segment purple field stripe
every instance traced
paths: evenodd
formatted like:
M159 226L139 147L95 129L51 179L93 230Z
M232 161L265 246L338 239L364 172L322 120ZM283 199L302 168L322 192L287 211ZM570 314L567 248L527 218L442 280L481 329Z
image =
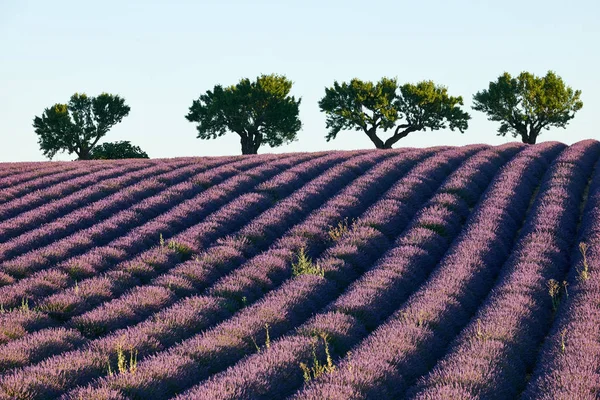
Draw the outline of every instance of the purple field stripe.
M89 354L87 358L90 363L88 368L92 368L92 364L96 366L96 373L100 376L106 374L106 366L98 364L99 356L94 356L93 354ZM73 371L73 374L70 375L72 379L77 379L82 380L82 375L85 371L79 370L77 371ZM43 363L45 366L49 363L61 363L64 361L60 361L64 358L60 358L58 359L51 359ZM50 367L47 368L42 368L41 373L46 374L54 370ZM30 367L32 368L27 368L28 371L32 369L38 371L37 366ZM385 154L385 156L394 154L390 152ZM77 362L68 364L78 365ZM6 379L10 380L12 378L8 377ZM368 157L374 157L372 155Z
M48 193L34 192L22 197L15 201L11 210L16 215L0 222L0 244L4 244L7 240L12 238L51 220L89 203L108 196L118 190L118 184L122 179L125 183L155 173L167 172L172 168L166 164L158 165L136 163L119 168L105 170L56 185L51 189L52 195L48 197ZM2 211L8 214L9 206L4 204Z
M223 166L209 172L200 173L195 179L197 183L183 182L179 191L176 185L166 190L168 197L163 193L145 200L149 203L140 202L134 205L131 210L122 211L99 224L71 236L31 254L22 257L28 264L29 269L40 269L52 263L65 260L56 267L44 270L15 284L0 288L0 302L7 307L15 306L22 301L17 298L25 298L35 301L41 296L50 294L60 287L70 283L75 279L89 276L97 271L82 269L78 264L75 271L66 259L94 246L96 252L100 250L99 246L103 244L117 248L118 252L112 254L123 260L124 255L136 250L151 247L148 242L148 237L158 237L161 232L167 240L178 231L187 228L195 222L190 217L201 214L206 215L219 205L219 201L227 201L228 197L240 192L249 182L244 182L244 178L239 178L240 171L229 166ZM256 164L265 164L261 160L248 158L238 166L243 169L258 168ZM225 181L205 191L197 184L198 179L210 181L212 176L214 183ZM147 214L148 210L159 207L167 205L156 219ZM35 281L42 278L42 290L31 292L36 286ZM206 203L211 195L211 202L200 208L195 204L199 201ZM4 263L4 269L9 265L19 266L16 259L10 263ZM181 199L186 193L193 197ZM50 283L42 277L52 277ZM46 287L44 282L48 282L53 287ZM157 198L158 204L149 201ZM132 240L123 242L124 237ZM106 261L100 265L108 266ZM246 181L253 179L249 176ZM40 254L44 250L47 254Z
M478 187L473 181L481 175L486 176L488 185L505 160L494 149L476 155L453 173L438 190L436 195L425 204L395 243L394 247L390 249L370 271L351 284L347 291L328 307L327 311L344 313L357 318L368 330L373 330L389 317L427 278L432 269L436 266L452 243L458 236L463 225L463 219L467 217L469 204L463 209L460 205L464 200L454 193L456 189L468 191L474 195L473 203L477 202L487 186ZM508 149L506 156L514 155L513 149ZM448 205L449 196L454 197L454 201ZM485 174L479 174L482 169L487 170ZM454 183L460 179L462 186Z
M342 296L332 303L322 312L297 329L297 334L283 338L272 346L249 358L184 394L179 398L236 398L240 396L246 398L282 398L301 385L303 378L299 365L301 361L309 364L312 357L312 347L316 345L316 350L321 353L322 361L323 345L313 338L319 334L327 334L331 347L330 351L334 356L341 354L367 334L364 325L352 316L342 314L337 310L344 308L345 298L353 298L353 291L364 298L364 290L377 283L370 279L375 271L386 265L385 260L395 253L395 249L389 249L372 269L351 285ZM410 226L419 228L420 221L427 220L426 211L439 201L448 202L448 197L442 196L449 187L454 187L453 180L460 172L477 166L481 167L481 161L477 164L473 162L482 159L488 161L482 155L487 153L496 158L497 165L490 171L490 175L503 164L494 150L488 150L473 156L449 177L427 204L417 215ZM402 241L404 234L397 239L397 247ZM506 153L514 153L517 149L507 149ZM344 287L344 283L338 282L338 286ZM387 303L385 299L377 299L381 302ZM415 268L423 267L421 262ZM272 386L272 382L281 382ZM352 304L357 305L356 298ZM325 277L329 276L326 270ZM460 226L460 221L455 222ZM229 390L223 390L226 386ZM356 223L361 224L362 220Z
M22 175L30 173L33 171L39 171L46 167L50 166L48 162L23 163L15 162L16 163L0 162L0 188L4 187L3 182L9 182L13 179L19 175ZM68 165L66 162L61 165Z
M584 259L583 254L578 248L574 249L567 278L568 297L563 297L551 329L543 344L530 380L521 398L528 400L535 399L547 400L552 399L597 399L600 389L600 312L598 305L600 294L600 225L600 169L597 164L589 188L589 194L580 223L580 232L576 244L583 243L588 246ZM587 275L584 272L587 264Z
M270 195L247 193L209 217L201 224L185 231L173 237L174 241L180 243L188 243L191 249L198 248L198 241L203 247L212 245L218 238L233 233L248 220L254 218L261 212L265 211L271 204ZM336 155L325 159L310 161L289 169L266 182L279 182L278 197L289 195L289 193L282 192L282 187L287 187L292 191L299 188L306 179L310 179L324 170L331 170L333 162L340 162L340 157ZM103 316L105 307L120 307L121 303L132 306L131 302L114 299L100 309L87 313L73 320L73 324L82 328L91 324L97 331L99 327L104 327L102 331L113 330L127 323L124 318L120 322L116 313L113 323ZM168 272L175 265L166 258L164 263L156 259L151 265L144 264L144 269L137 274L146 281L153 278L157 278L159 272L163 273L159 278L164 276L164 272ZM131 261L123 267L123 271L136 273L143 258ZM261 192L265 190L265 184L261 184L256 188ZM282 175L286 180L284 185L280 183ZM171 290L171 284L165 281L167 288ZM135 313L131 318L139 318L139 313ZM328 186L321 184L322 190ZM215 232L215 225L220 228ZM348 165L354 164L351 160ZM333 184L339 185L340 181ZM369 155L368 158L375 158ZM376 157L381 158L382 154ZM131 319L130 322L137 322ZM292 172L297 169L297 173ZM260 216L256 219L260 221Z
M37 190L46 190L54 185L58 184L64 181L88 175L106 169L107 166L92 164L88 164L77 168L64 171L49 176L45 176L26 182L16 184L0 189L0 201L4 204L14 199ZM117 167L114 165L109 163L111 169Z
M35 190L26 193L2 204L0 208L0 217L4 219L13 218L20 214L51 201L55 201L97 183L101 180L116 176L125 172L132 172L159 164L156 162L147 161L144 163L140 162L102 168L97 171L92 171L88 174L61 181L54 184L42 190Z
M213 164L202 164L185 164L175 169L158 166L113 179L89 189L93 193L104 190L104 185L111 185L116 187L108 190L109 195L70 211L46 224L39 226L34 223L35 228L20 235L5 243L0 244L0 255L3 261L4 273L11 264L10 259L17 257L28 250L30 255L35 253L39 247L53 243L66 236L76 234L78 230L84 229L97 224L118 212L139 208L139 202L143 202L145 197L156 198L163 191L175 190L186 185L186 181L193 179L194 175L203 174L210 170L223 165L223 163ZM53 203L49 203L24 216L35 219L36 213L44 213L46 208L50 208L49 212L52 212ZM25 267L20 265L25 263L21 260L16 260L18 270ZM65 203L58 201L59 206Z
M238 303L237 307L239 308L240 306ZM261 259L259 255L258 261L259 260ZM361 179L364 181L365 181L365 179ZM394 163L397 164L397 161ZM265 259L263 258L262 258L263 260ZM384 168L379 168L382 169Z
M258 343L264 343L264 329L262 325L265 321L270 323L272 338L279 336L308 317L312 313L332 299L337 291L333 283L323 278L302 275L291 280L273 292L269 292L265 298L243 310L231 320L226 321L201 336L186 341L170 350L168 355L156 357L191 357L198 362L202 362L202 372L196 371L194 379L198 379L198 374L204 375L215 372L240 358L245 353L252 351L252 345L233 333L239 331L255 337ZM382 234L370 228L365 227L346 238L346 244L338 243L336 247L359 245L354 255L356 256L363 250L370 249L370 256L362 258L367 264L379 251L371 251L382 246L377 244L385 240ZM230 337L231 344L223 346L214 347L214 337ZM466 148L461 155L456 153L447 155L447 163L455 156L454 163L466 155ZM312 293L308 298L295 298L299 294L305 293L307 289ZM215 361L209 365L203 365L206 356ZM203 349L207 345L206 350L196 354L193 349ZM149 368L153 369L153 358L148 361ZM153 397L164 392L160 391L153 391ZM430 165L434 164L439 167L436 161L430 161ZM190 383L179 382L184 387ZM363 186L363 191L368 191L367 187ZM411 182L411 178L407 178L407 183ZM365 183L373 180L365 179ZM123 379L128 379L127 373ZM159 398L165 398L162 393ZM419 171L419 166L414 168ZM278 313L273 308L280 310ZM388 192L394 192L391 188ZM268 286L264 289L269 290Z
M0 313L0 344L4 344L13 340L21 338L32 332L45 328L55 326L57 323L46 314L35 310L20 310L15 312L10 312Z
M548 164L565 146L553 143L526 148L501 169L467 221L461 233L429 278L388 320L354 348L351 354L345 357L333 373L323 375L307 385L295 398L320 399L334 387L346 387L345 393L353 393L354 398L393 398L401 396L410 382L427 371L428 366L437 359L455 333L466 323L480 296L485 294L507 255L518 229L516 222L511 215L515 214L520 222L524 217L538 180L545 170ZM492 235L487 234L497 226L506 226L503 230ZM515 202L520 197L523 201Z
M253 256L269 246L275 241L279 242L279 236L285 233L289 226L293 226L328 199L326 193L335 194L356 177L355 173L348 174L351 165L355 169L359 164L363 172L365 166L372 167L375 157L369 156L362 160L351 160L330 169L322 176L309 182L287 199L282 200L275 206L261 214L229 239L221 244L225 246L234 246L244 251L246 256ZM203 290L219 276L214 273L222 273L225 266L214 265L214 260L210 253L214 249L210 249L197 260L191 260L170 270L169 273L154 280L155 284L168 285L179 282L186 282L189 287L198 290ZM205 227L198 226L200 237L204 236L204 230L212 230L213 228L210 223ZM393 153L375 155L377 159L393 155ZM217 246L214 250L219 251ZM219 269L214 270L215 266ZM190 246L194 246L193 242Z
M555 160L541 184L539 195L527 225L520 231L520 237L508 261L504 266L497 283L474 317L457 338L447 354L426 377L408 391L407 398L426 399L448 398L457 389L473 398L492 399L517 398L524 387L527 373L531 370L536 357L536 350L545 336L551 322L553 307L547 284L551 278L560 283L568 265L568 255L573 246L579 214L578 207L582 200L585 187L600 152L600 143L588 141L578 143L568 148Z
M37 271L77 255L93 246L96 247L114 239L158 214L164 213L181 203L203 192L204 180L220 180L241 172L229 165L221 165L214 169L208 169L203 165L199 167L191 166L162 174L163 178L171 177L175 184L169 185L158 177L149 177L106 198L67 215L35 231L37 235L67 236L4 262L1 271L7 273L18 279L26 277ZM239 163L239 168L251 168L261 161L247 159ZM24 240L33 232L14 239L14 241ZM13 240L4 245L9 246ZM127 208L121 209L124 204ZM84 230L79 230L80 225Z
M179 307L173 307L173 313L176 314L171 317L169 313L161 312L163 316L157 321L143 324L138 328L144 331L151 330L154 334L152 335L156 338L159 334L163 336L159 336L161 343L167 343L170 341L175 342L170 333L167 338L164 333L172 332L173 324L177 325L178 321L180 321L180 314L186 310ZM364 161L360 161L359 159L354 160L354 159L340 165L347 169L352 166L365 165L366 160L371 165L375 163L380 158L386 155L392 155L390 154L369 154L366 156L361 157ZM90 345L96 347L101 346L105 347L108 345L103 343L114 343L116 339L110 337L107 339L103 339L99 341L92 342ZM130 306L136 302L134 301L125 301L131 299L121 299L124 300L119 302L124 308L124 313L132 315ZM168 331L160 328L163 319L173 320L173 322L170 326ZM309 165L303 167L302 164L287 171L293 171L296 169L306 175L306 171L311 169ZM335 167L331 168L327 165L324 165L328 174L335 171ZM339 177L335 180L331 180L331 183L339 185L340 181ZM323 189L328 188L325 182L320 182L322 183L318 186ZM277 181L281 174L270 180L271 181ZM130 330L126 330L128 335L132 334L137 335ZM186 334L190 334L194 331L189 332L185 329ZM189 303L189 301L182 301L183 304ZM143 352L139 354L140 357L144 355ZM221 221L221 216L217 218ZM192 316L197 311L193 311ZM117 332L117 337L121 335ZM142 297L141 302L145 301ZM332 161L336 159L332 157ZM290 186L288 184L283 186ZM190 329L188 325L186 328ZM259 185L260 188L263 185ZM247 194L249 197L251 194ZM191 303L192 306L195 303ZM157 328L159 332L156 332ZM322 181L322 179L318 180Z
M135 319L140 317L139 312L131 313L120 313L116 311L123 308L131 308L135 307L131 302L124 299L116 299L98 309L94 310L72 320L72 324L89 336L93 336L98 332L102 334L107 331L116 329L124 326L131 322L136 322ZM276 219L270 222L275 226L280 226L282 221ZM262 248L266 247L264 236L260 244ZM244 233L244 229L242 229L240 235L248 237ZM253 224L260 224L261 217ZM146 270L146 276L153 274ZM323 183L318 187L324 188ZM208 276L214 277L215 273ZM164 279L164 274L159 277ZM240 272L244 274L244 268ZM227 282L223 285L227 288ZM115 311L110 311L114 307ZM251 269L256 268L252 265ZM266 290L264 286L261 289ZM236 279L235 273L233 278ZM167 284L168 288L172 288ZM219 287L217 284L217 292ZM252 301L251 297L248 301ZM250 194L245 195L250 197ZM212 257L208 256L209 260ZM211 221L206 222L211 223Z
M54 309L64 305L66 300L70 306L73 306L73 298L77 295L84 291L85 282L82 283L75 292L68 296L68 301L64 297L66 296L56 296L56 303L45 303L42 308L47 308ZM113 304L117 308L124 307L128 311L130 311L128 315L130 319L139 319L140 317L139 312L131 313L132 307L135 307L135 301L131 301L126 295L125 298L108 303L108 305ZM371 165L372 165L385 154L374 154L361 157L364 161L356 160L350 160L347 162L340 165L344 168L347 168L351 166L362 165L367 161ZM224 210L224 217L229 213L226 208L222 208L220 211L215 214L216 220L220 222L225 223L222 216L218 215ZM109 315L113 315L116 320L128 318L127 313L125 311L125 315L117 313L112 313ZM335 180L331 180L329 186L334 185L339 185L344 182L339 177ZM318 181L320 182L319 187L322 189L326 189L328 186L324 180L320 179ZM99 309L98 312L88 313L88 315L97 315L99 319L103 317L103 314ZM239 207L234 203L239 202L243 205L243 199L241 198L231 203L234 209ZM335 167L331 168L328 164L322 166L326 168L328 174L331 172L335 171ZM311 169L309 165L307 165L303 167L302 166L304 175L306 175L306 171ZM88 306L90 302L83 298L81 304L83 306ZM208 256L208 258L214 260L222 258L218 256L218 253L213 256ZM151 275L147 269L139 272L144 273L146 278ZM123 268L123 271L129 273L138 271ZM244 196L260 196L257 194L251 195L250 193ZM207 223L210 224L211 222L211 218L207 218ZM111 328L114 329L118 328L119 326L112 325ZM331 160L334 161L340 157L332 157ZM238 216L236 217L243 221L245 218ZM171 291L171 286L169 281L168 288ZM158 261L153 262L153 267L154 267ZM303 165L302 164L297 167L296 168L299 168ZM81 323L78 321L74 321L78 324ZM235 224L232 220L230 224ZM276 176L273 180L277 180ZM257 211L252 210L253 213ZM290 169L290 170L294 170L295 168ZM317 172L316 170L313 174ZM84 323L84 328L86 325ZM120 316L123 315L123 318ZM214 258L216 255L216 259ZM131 265L133 266L133 262ZM78 306L74 306L75 308Z
M88 307L92 307L97 304L103 299L107 299L111 296L122 292L129 285L133 285L140 282L137 277L141 273L148 273L138 269L132 262L130 266L126 264L113 270L114 271L105 277L95 277L89 280L89 284L85 280L80 282L74 293L63 292L51 297L46 302L42 304L42 308L51 311L55 314L62 309L66 310L71 309L67 315L71 315L77 311L85 311L85 309L78 310L73 304L79 300ZM162 252L169 253L161 248L157 253L156 249L147 252L147 256L141 255L138 262L144 266L145 258L151 259L156 252L160 258ZM94 265L91 263L99 261L95 259L89 259L85 268L95 271L103 267L102 260L98 260L102 263ZM185 232L192 235L197 235L193 227L174 237L178 241ZM156 267L157 271L160 270L160 264L157 265L158 260L153 260L151 264ZM111 275L116 279L117 286L111 282ZM98 291L105 294L101 297L97 296ZM334 160L340 156L334 156L330 159ZM106 284L101 283L106 280ZM215 216L219 215L218 211ZM224 211L228 210L225 207ZM215 241L218 238L214 237ZM309 170L311 168L304 168Z
M260 354L265 354L266 359L272 360L274 356L275 357L278 357L275 355L271 356L267 354L272 352L269 349L265 350L267 353L262 353ZM290 372L289 371L290 366L288 365L286 369L284 369L283 375L286 375L286 380L289 376L286 372L286 371ZM259 394L248 391L250 392L245 392L247 396L253 397L251 396L256 396ZM243 366L238 369L237 370L237 366L233 368L236 370L234 371L241 372L242 370L246 371L245 370ZM239 394L239 392L235 392L235 388L232 386L227 386L234 392L229 392L231 393L235 393ZM275 371L268 365L265 365L265 367L273 372ZM361 225L362 219L358 221L357 222L357 226ZM274 385L277 386L285 385L288 384L283 382L278 385ZM275 395L273 393L269 393L266 397L273 396ZM392 190L391 190L387 193L393 193L396 191ZM308 350L308 351L303 354L310 354L310 350ZM207 394L203 392L203 394L199 396L201 397ZM197 394L196 393L195 393L189 397L193 397ZM300 369L299 368L298 364L296 364L296 368ZM260 394L262 395L264 394L261 390ZM247 375L249 376L252 374L250 373ZM327 270L326 272L326 277L327 275ZM232 396L235 397L235 394ZM210 398L210 395L207 397ZM240 379L244 379L243 377ZM309 342L306 343L310 344ZM279 367L274 367L277 368Z
M272 274L276 271L257 271L256 266L240 267L233 273L216 283L210 290L211 294L231 297L239 301L243 296L248 301L253 301L258 294L270 288L263 283L259 290L253 289L256 285L251 282L258 280L265 280L265 274ZM292 240L281 239L276 247L286 249L289 244L293 244L292 249L297 252L299 244L306 243L311 244L311 242L299 240L298 236L306 235L309 231L315 236L320 229L322 233L314 238L313 242L327 242L326 235L323 224L319 222L319 215L314 217L308 219L301 225L288 230L297 238L291 237ZM401 228L406 222L406 214L411 212L409 208L404 207L400 209L390 209L378 211L382 214L387 215L387 219L394 218L392 221L397 228ZM360 218L354 223L354 227L372 227L373 223L370 219L364 222L363 217L370 216L373 211L377 212L380 204L389 207L389 200L380 199L372 206L362 214ZM288 266L284 271L278 273L285 273L275 280L272 276L269 280L273 283L289 278L292 273ZM415 167L405 178L406 184L419 174L419 167ZM427 196L427 189L421 191L421 195ZM432 165L431 161L420 165ZM392 238L399 233L391 233ZM391 195L393 188L386 195ZM401 180L398 185L405 182Z
M110 217L99 224L73 234L52 245L27 253L2 265L4 273L9 267L16 271L23 269L21 276L26 276L52 263L56 263L62 259L75 256L72 251L79 246L80 251L93 245L97 246L104 235L105 240L112 238L106 237L106 233L113 233L114 239L134 228L129 234L134 234L155 221L143 212L163 205L168 209L177 210L177 204L185 204L190 201L180 197L186 194L203 193L202 187L194 182L187 181L166 189L163 193L152 196L152 193L147 193L150 197L148 201L158 200L154 202L135 202L128 210L120 212ZM0 303L7 305L5 295L13 296L12 290L21 286L30 284L31 279L36 279L39 275L46 276L54 271L60 272L60 269L52 268L40 272L27 279L21 284L22 280L13 285L0 288ZM202 172L195 176L204 181L212 176L218 181L239 172L228 166L222 166L209 172ZM149 192L154 192L159 188L165 187L162 183L157 186L151 179L149 188ZM241 164L249 164L247 169L260 161L246 161ZM141 227L135 228L136 220L143 223ZM171 214L166 214L159 217L164 220ZM103 203L94 205L101 209ZM141 188L149 187L145 183ZM72 223L78 223L75 218ZM182 190L177 190L180 185ZM219 171L223 171L222 177ZM128 192L134 195L136 192ZM140 193L144 198L144 192ZM62 274L65 278L69 276Z
M23 185L37 179L50 178L54 175L83 168L87 168L87 166L75 164L75 163L62 162L58 163L40 163L38 167L32 170L20 172L10 176L5 177L0 180L0 193L5 189L19 185Z
M0 347L0 375L9 370L18 367L40 361L54 354L71 350L85 343L85 339L76 329L54 328L31 334L24 338L9 343Z
M26 179L20 183L16 177L0 180L0 183L4 183L5 187L0 188L0 206L12 200L33 191L46 189L54 184L62 182L64 180L73 179L90 173L94 173L103 169L101 166L86 165L73 168L60 168L54 167L46 168L42 168L27 175L34 175L32 179ZM46 173L49 168L54 173L50 174ZM37 178L34 174L40 175ZM115 168L113 166L108 168Z
M201 164L205 166L188 163L177 165L159 165L136 171L111 179L107 179L95 186L77 192L60 200L47 203L35 209L0 223L0 232L4 235L13 237L10 241L0 244L0 253L3 259L22 253L24 248L30 250L37 247L51 243L59 238L69 234L75 233L78 228L86 227L119 211L126 207L135 207L133 192L147 190L154 187L164 187L169 182L177 183L185 180L195 173L201 173L220 165ZM48 234L48 229L55 229L51 239ZM126 194L122 189L128 190ZM49 222L44 224L49 217ZM40 242L40 238L46 238Z
M95 277L89 280L90 281L90 285L87 284L85 280L80 282L75 292L76 297L72 292L70 296L65 296L68 298L72 297L79 298L87 293L89 297L84 297L82 298L86 305L87 306L92 306L95 304L97 304L100 299L92 294L93 292L97 292L99 290L94 290L93 286L98 286L91 283L94 282L101 282L105 279L110 277L110 275L104 278L100 277ZM139 283L139 281L136 277L137 273L142 271L133 266L133 269L131 269L132 265L127 265L121 266L122 267L113 268L113 274L120 286L128 282L132 282L129 285ZM78 257L79 261L70 266L66 265L61 267L67 271L75 265L86 270L91 271L86 275L93 275L95 271L99 271L109 266L111 264L106 264L106 260L94 258L91 258L86 261L83 257ZM148 261L157 255L154 253L158 254L159 258L167 254L161 254L164 253L175 253L166 250L166 249L155 248L155 250L148 251L146 256L143 255L139 256L138 262L144 265L145 260L147 257ZM61 308L61 303L66 309L68 305L73 303L64 304L64 296L57 295L56 302L45 303L42 305L44 309L52 309L56 313L56 308ZM67 284L61 282L68 278L60 269L56 271L43 272L42 274L52 274L56 275L52 282L53 286L59 285L59 286ZM191 235L197 234L193 227L181 233L173 238L177 240L184 238L180 235L184 235L187 231ZM195 209L202 210L202 207L193 203L188 204ZM107 290L106 285L101 284L99 288L100 292ZM274 169L267 165L264 169L268 172L268 171ZM237 178L229 182L232 184L236 185L236 179L239 181L239 178ZM210 205L214 209L218 208L218 203ZM154 265L160 260L152 260L152 265ZM111 281L107 281L108 287L115 286L109 282ZM340 156L332 156L331 160L336 161L334 160ZM197 199L203 201L202 199L208 199L205 197L200 197ZM250 176L255 176L257 172L252 172ZM217 194L222 193L217 186ZM113 263L117 260L113 256L112 263ZM159 265L155 265L158 271L160 269ZM216 216L220 215L218 211L215 215ZM222 210L226 211L227 207ZM104 285L105 289L101 289ZM227 187L226 184L223 188ZM112 293L112 290L108 291ZM46 287L46 292L48 289ZM210 194L210 190L208 193ZM216 240L216 236L214 239ZM91 291L92 293L88 293ZM113 295L117 293L113 293ZM210 222L210 216L209 219Z
M71 311L68 315L73 317L68 324L80 330L87 337L97 337L140 321L159 309L172 304L178 299L177 292L167 283L165 287L152 285L148 286L138 286L121 297L106 298L107 302L101 304L97 307L80 315L77 315L104 299L98 295L92 303L83 298L72 297L67 304L79 312ZM153 263L145 263L141 260L127 262L120 270L137 278L143 282L147 282L154 278L161 277L160 272L168 272L170 268L177 265L178 257L165 255L161 259L159 255ZM250 210L254 213L264 211L272 204L272 200L269 196L249 193L241 196L233 202L233 206L243 205L245 210ZM143 296L138 296L137 291L155 287L157 291L165 293L164 302L160 296L155 296L156 303L148 304ZM236 222L246 219L232 210L233 217L239 218L229 221L234 229ZM50 300L41 305L41 309L53 309L53 304ZM229 232L223 231L218 237L223 237ZM123 285L120 289L124 290L127 286ZM65 298L59 299L64 302Z

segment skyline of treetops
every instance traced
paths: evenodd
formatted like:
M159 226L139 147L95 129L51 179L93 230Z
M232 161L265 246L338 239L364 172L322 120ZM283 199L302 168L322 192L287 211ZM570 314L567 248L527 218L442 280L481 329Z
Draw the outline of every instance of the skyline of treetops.
M326 141L335 140L340 132L353 130L364 133L377 149L389 149L409 134L416 135L420 132L447 129L464 133L472 116L465 110L463 96L452 96L447 87L428 79L414 83L399 83L397 78L382 77L377 83L354 78L347 82L334 81L333 86L325 88L325 94L318 102L319 110L325 114ZM235 85L224 86L219 83L193 101L185 118L196 125L197 138L205 140L216 139L228 133L239 135L242 154L257 154L261 146L278 147L297 141L302 124L298 109L303 98L290 95L294 83L283 74L262 74L254 80L243 78ZM583 106L581 91L572 89L552 70L544 76L537 76L525 71L514 78L506 71L494 81L490 81L488 88L474 93L472 110L485 113L489 121L500 122L496 135L504 137L507 133L527 144L535 144L539 135L552 128L565 128ZM106 142L100 143L112 127L128 116L131 109L120 96L106 93L91 97L84 93L75 93L67 104L57 103L45 109L40 117L35 115L33 125L42 154L51 160L58 153L76 154L78 160L98 159L148 158L148 154L128 141Z

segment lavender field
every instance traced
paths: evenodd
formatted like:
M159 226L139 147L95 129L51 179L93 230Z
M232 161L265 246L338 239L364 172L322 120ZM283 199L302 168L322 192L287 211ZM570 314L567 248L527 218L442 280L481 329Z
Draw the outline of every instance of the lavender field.
M600 142L589 140L569 146L560 143L488 145L376 151L372 150L228 157L0 164L0 399L457 399L596 399L600 394L600 167Z

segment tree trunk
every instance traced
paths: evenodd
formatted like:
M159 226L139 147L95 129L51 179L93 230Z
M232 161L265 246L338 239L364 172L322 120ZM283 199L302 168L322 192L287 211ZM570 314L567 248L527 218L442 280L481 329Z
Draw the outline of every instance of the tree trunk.
M367 130L364 130L367 135L374 144L377 149L384 149L386 148L384 143L376 134L376 128L373 127Z
M539 133L540 132L535 131L531 131L529 135L529 144L536 144L537 137Z
M242 154L245 155L256 154L259 148L262 143L262 133L257 130L248 132L248 131L237 132L241 139Z
M76 153L78 155L78 159L76 160L90 160L90 151L85 149L83 149Z
M527 133L523 133L521 134L522 138L522 142L526 144L536 144L536 141L538 133L536 132L531 132Z
M246 139L242 138L241 140L242 154L245 155L253 154L257 154L257 152L253 143L251 139Z

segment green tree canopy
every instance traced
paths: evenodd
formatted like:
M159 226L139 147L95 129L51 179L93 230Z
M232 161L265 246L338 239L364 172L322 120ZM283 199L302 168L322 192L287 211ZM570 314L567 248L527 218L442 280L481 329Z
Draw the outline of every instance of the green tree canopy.
M414 84L398 85L397 80L384 77L376 83L353 79L348 83L339 84L336 80L333 87L325 89L325 95L319 102L320 109L327 114L326 126L330 129L326 137L327 141L334 139L341 130L353 129L357 131L363 131L379 149L389 149L400 139L415 131L436 130L448 127L452 130L458 129L462 132L467 129L470 116L458 106L463 105L462 97L449 96L445 87L436 85L431 81L424 81ZM378 135L378 130L393 130L393 135L383 141Z
M140 146L134 146L128 141L118 141L116 142L108 142L94 147L90 153L90 159L103 159L107 160L114 159L123 159L136 158L147 159L149 158L147 153L141 150Z
M193 102L186 117L191 122L197 122L198 139L212 139L222 136L228 131L237 133L241 140L242 154L256 154L260 146L265 143L272 147L276 147L294 141L301 126L299 118L299 105L301 100L289 95L293 83L284 76L272 74L259 76L254 82L244 77L238 84L224 88L220 85L216 85L212 91L208 91Z
M38 142L44 155L51 159L60 151L65 151L69 154L75 153L80 160L90 159L90 152L102 137L116 124L129 114L130 107L125 104L124 99L116 95L104 93L96 97L89 97L85 94L74 93L68 104L57 104L45 109L41 117L35 116L33 125L36 133L39 137Z
M522 72L518 77L514 78L506 72L498 78L496 82L490 82L488 90L482 90L474 95L474 110L481 111L488 115L488 120L501 122L497 136L504 136L510 132L514 137L521 136L523 143L534 144L542 129L549 129L553 126L565 128L576 112L582 108L583 104L580 99L581 91L575 91L564 84L563 80L552 71L548 71L545 77L538 77L528 72Z

